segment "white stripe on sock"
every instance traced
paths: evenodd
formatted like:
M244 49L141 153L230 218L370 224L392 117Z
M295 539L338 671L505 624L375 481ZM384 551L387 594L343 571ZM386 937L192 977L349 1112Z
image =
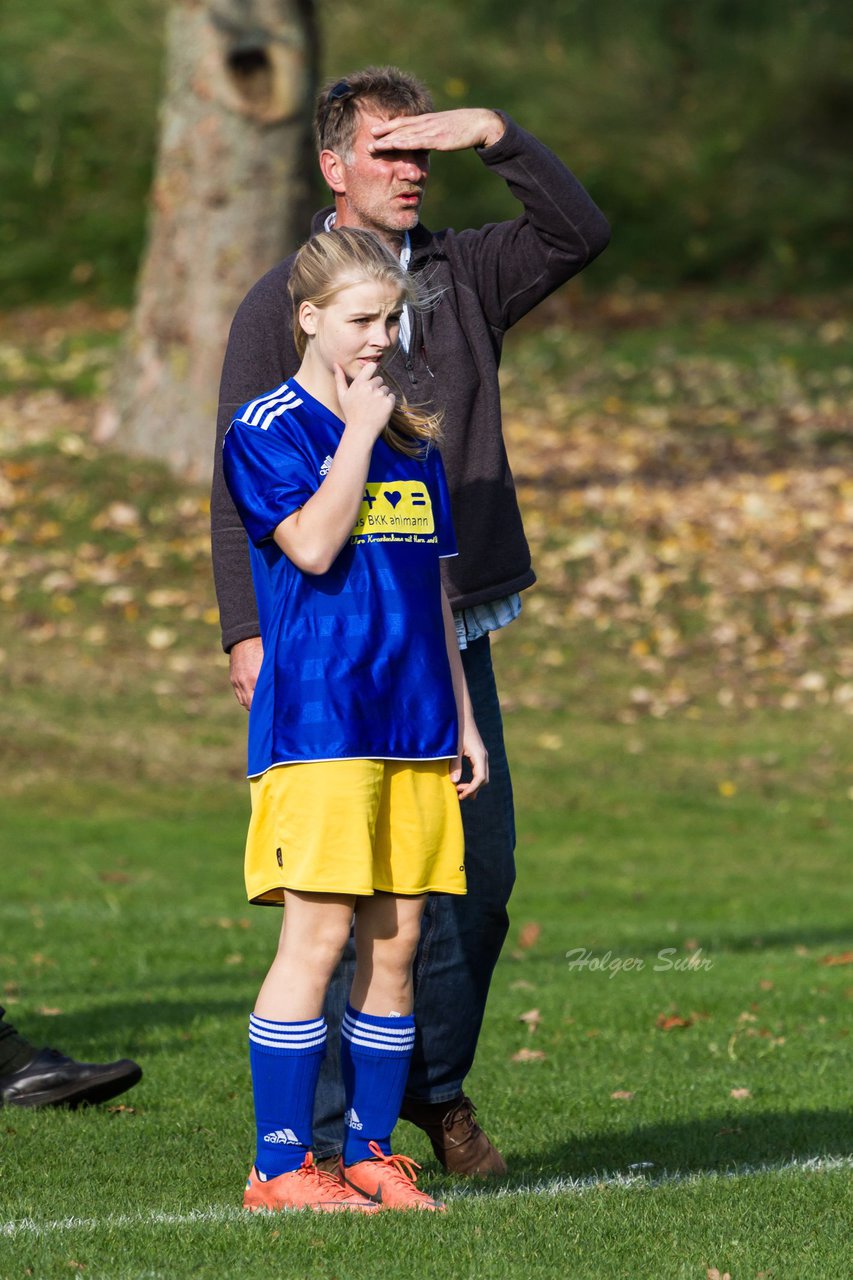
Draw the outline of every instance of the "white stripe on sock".
M267 1029L250 1024L249 1032L271 1040L284 1039L296 1042L313 1040L318 1037L323 1038L326 1033L326 1028L321 1028L306 1032L292 1032L288 1031L274 1032Z
M387 1034L384 1029L375 1029L368 1024L360 1023L349 1024L343 1023L342 1030L347 1035L363 1035L382 1042L397 1043L403 1040L409 1040L414 1038L414 1029L406 1029L402 1034Z
M413 1023L396 1020L390 1025L384 1026L345 1013L342 1025L346 1028L389 1037L395 1039L414 1034L415 1029Z
M324 1018L304 1023L278 1023L258 1018L251 1013L249 1023L249 1036L250 1042L267 1047L295 1050L317 1048L325 1045L327 1037L327 1028Z
M342 1026L342 1036L353 1044L364 1047L379 1048L392 1052L406 1052L414 1046L415 1030L414 1026L405 1026L398 1028L386 1028L378 1027L374 1024L354 1020L345 1014Z
M326 1029L326 1023L323 1017L311 1021L299 1022L276 1022L260 1018L252 1012L250 1016L250 1025L271 1033L287 1032L289 1034L307 1033Z
M251 1043L269 1047L292 1050L305 1050L320 1047L326 1045L326 1035L322 1034L311 1040L295 1040L267 1038L250 1031L249 1038Z

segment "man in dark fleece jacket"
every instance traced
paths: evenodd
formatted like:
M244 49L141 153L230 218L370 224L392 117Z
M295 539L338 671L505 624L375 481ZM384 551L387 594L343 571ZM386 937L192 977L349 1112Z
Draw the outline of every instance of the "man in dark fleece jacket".
M502 435L498 370L504 333L550 293L585 267L609 243L608 223L575 177L554 154L499 111L463 109L435 113L424 86L395 68L369 68L331 86L319 99L316 120L320 168L334 196L334 206L315 215L311 233L337 224L374 230L424 282L436 303L423 313L404 315L399 348L387 366L409 401L445 410L443 449L460 555L442 563L477 723L489 751L490 783L464 810L468 896L432 895L426 909L415 971L416 1044L401 1116L427 1132L439 1162L452 1172L479 1176L506 1172L505 1162L477 1124L462 1085L473 1061L493 970L508 928L507 905L514 879L514 825L512 793L489 648L489 632L509 623L520 611L519 593L535 581ZM221 442L238 406L280 384L298 369L287 286L291 257L269 271L248 293L233 322L223 370L211 510L213 555L224 647L231 654L231 681L241 705L249 706L262 654L245 534L223 482ZM503 179L524 210L516 219L474 230L430 232L418 219L432 151L474 149L481 162ZM343 1090L332 1035L318 1093L315 1117L315 1157L332 1161L342 1149ZM352 958L345 957L327 1000L326 1020L337 1032L352 978Z

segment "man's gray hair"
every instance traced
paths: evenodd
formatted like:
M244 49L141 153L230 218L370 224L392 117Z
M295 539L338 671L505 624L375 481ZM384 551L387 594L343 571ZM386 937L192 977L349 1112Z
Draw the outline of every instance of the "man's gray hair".
M363 106L390 117L424 114L434 110L432 98L425 85L414 77L394 66L364 68L327 85L319 95L315 113L315 134L318 151L329 150L340 156L346 164L351 162L353 145L358 125L358 111Z

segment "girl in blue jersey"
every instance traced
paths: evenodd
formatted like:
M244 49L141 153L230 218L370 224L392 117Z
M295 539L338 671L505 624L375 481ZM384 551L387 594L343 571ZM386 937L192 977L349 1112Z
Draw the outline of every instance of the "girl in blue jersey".
M246 851L246 883L252 902L285 904L280 943L250 1019L250 1049L257 1130L257 1154L243 1200L246 1208L374 1211L378 1208L443 1208L416 1186L413 1161L391 1153L390 1136L399 1114L414 1038L412 967L427 892L465 893L460 801L489 779L487 755L473 719L450 609L440 581L439 559L456 553L445 477L436 444L440 421L399 401L383 375L383 363L396 346L404 307L419 305L413 282L390 251L370 232L344 228L313 237L297 254L290 279L296 345L303 362L293 379L242 407L225 438L225 477L248 533L265 655L250 710L249 749L252 813ZM347 1099L343 1161L338 1175L317 1169L311 1154L314 1093L326 1043L324 995L349 936L354 915L357 968L342 1028L342 1070ZM470 761L471 780L462 781L462 757Z

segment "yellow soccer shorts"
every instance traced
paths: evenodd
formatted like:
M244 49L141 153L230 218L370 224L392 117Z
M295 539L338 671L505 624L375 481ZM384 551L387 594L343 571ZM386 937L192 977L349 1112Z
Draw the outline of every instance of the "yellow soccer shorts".
M421 761L347 759L321 762L301 762L276 766L250 781L252 808L245 857L245 879L249 901L260 904L283 904L283 890L368 896L377 891L416 896L428 892L465 894L464 841L459 802L446 759Z

